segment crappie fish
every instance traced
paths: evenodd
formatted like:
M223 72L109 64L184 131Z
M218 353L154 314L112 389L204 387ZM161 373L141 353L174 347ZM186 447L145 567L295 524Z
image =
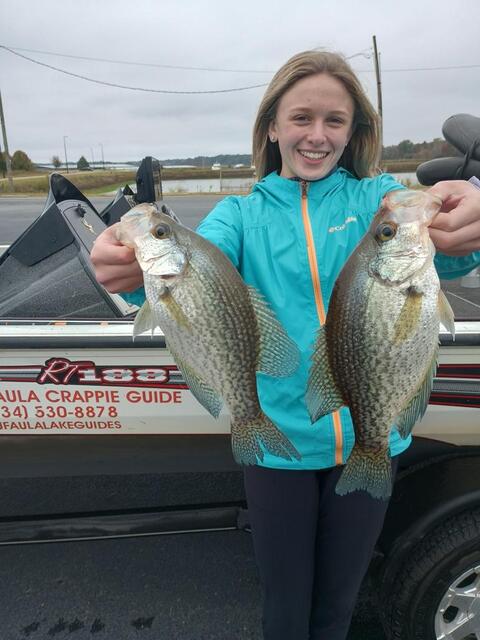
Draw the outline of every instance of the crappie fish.
M133 248L144 275L146 302L137 314L134 327L134 336L157 325L162 329L168 346L192 393L211 415L218 417L224 401L231 414L232 449L235 459L241 464L254 464L264 459L264 450L286 459L301 458L293 445L263 412L257 394L256 371L273 376L283 377L291 375L299 365L299 350L288 336L261 295L253 288L246 285L232 263L215 245L182 225L165 205L160 212L155 204L140 204L124 215L119 224L117 236L122 243Z
M391 493L391 466L388 449L390 430L395 423L402 438L408 437L415 422L422 417L427 407L437 365L439 321L454 335L453 311L440 288L439 279L433 264L435 250L427 228L441 207L441 200L421 191L399 190L386 195L368 231L344 266L335 283L325 323L318 332L312 357L306 400L312 423L322 416L345 406L349 407L355 431L355 444L336 487L336 492L341 495L363 489L375 497L386 499Z

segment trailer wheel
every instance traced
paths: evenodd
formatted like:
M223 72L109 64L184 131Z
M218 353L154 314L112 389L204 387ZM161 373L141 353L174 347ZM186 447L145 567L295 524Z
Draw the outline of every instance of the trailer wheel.
M382 619L387 637L392 640L480 640L480 508L450 518L425 537L411 552L388 593L383 592L379 584Z

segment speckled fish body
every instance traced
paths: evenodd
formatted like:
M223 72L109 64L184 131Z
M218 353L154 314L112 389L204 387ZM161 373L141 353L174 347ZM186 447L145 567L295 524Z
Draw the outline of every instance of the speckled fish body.
M300 458L293 445L261 410L257 394L256 371L279 377L291 375L298 366L299 356L297 347L289 338L259 293L246 285L230 261L216 246L157 209L155 205L144 204L136 207L122 217L118 234L120 241L135 249L137 259L144 272L146 302L137 316L135 334L157 325L162 329L168 346L190 389L197 399L214 417L218 417L223 401L231 413L232 447L236 460L243 464L254 464L263 458L264 450L287 459Z
M426 410L436 368L440 320L453 334L454 328L453 313L441 290L433 261L435 250L428 233L428 226L440 208L442 202L424 192L401 190L387 195L366 234L341 271L334 286L325 324L318 333L313 356L306 399L312 421L343 406L349 406L355 431L355 444L337 485L337 494L363 489L375 497L386 499L391 493L391 466L388 449L390 431L395 422L402 437L407 438L414 424Z

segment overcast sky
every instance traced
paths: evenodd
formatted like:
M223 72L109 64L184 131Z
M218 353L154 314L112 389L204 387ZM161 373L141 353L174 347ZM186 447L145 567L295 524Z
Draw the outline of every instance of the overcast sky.
M64 57L24 51L17 52L43 63L98 80L148 89L186 91L228 89L268 83L274 73L293 53L318 46L355 56L351 61L373 103L377 105L374 63L371 54L374 33L381 56L385 144L395 144L406 138L416 142L440 137L443 121L450 115L463 112L480 116L480 0L255 0L135 0L0 0L0 44L8 47L59 53ZM68 159L77 161L81 154L99 161L102 142L106 161L136 160L150 154L161 159L224 153L250 153L252 124L264 87L229 93L198 95L169 95L116 88L88 82L33 63L0 48L0 86L6 120L10 152L22 148L35 162L48 162L54 154L64 157L63 136L67 136ZM74 59L68 55L141 63L222 69L230 71L185 70ZM397 71L403 69L478 65L473 68Z

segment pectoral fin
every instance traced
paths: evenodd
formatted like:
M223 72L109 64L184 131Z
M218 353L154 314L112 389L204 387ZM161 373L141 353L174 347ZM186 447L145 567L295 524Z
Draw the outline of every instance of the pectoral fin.
M200 377L198 373L173 351L169 345L167 345L174 360L184 377L184 379L191 392L202 406L215 418L219 416L223 401L220 395Z
M151 331L152 337L155 328L158 324L152 311L150 305L147 300L146 300L137 313L135 319L133 329L133 339L144 332Z
M421 314L423 297L422 293L414 289L410 289L406 294L406 298L403 306L394 326L394 332L393 339L394 343L398 344L408 339L414 335L418 327Z
M455 339L455 327L454 314L450 304L446 296L441 289L438 296L438 306L440 318L440 321L445 328L452 334L453 340Z
M312 357L312 364L310 369L306 397L306 402L312 424L322 416L337 410L345 404L340 391L337 386L329 362L327 341L325 327L321 326L318 332Z
M421 385L417 392L407 405L401 412L395 422L401 437L405 439L409 436L415 423L422 418L427 408L430 395L432 390L433 382L436 373L438 353L438 347L436 347L432 360Z
M248 286L248 291L255 313L260 336L260 352L257 370L268 375L279 377L287 377L293 374L298 367L300 358L298 348L295 343L291 340L267 303L261 295L255 288Z
M172 318L178 326L182 327L187 330L191 330L192 328L191 324L188 318L181 307L172 295L169 289L167 287L161 297L161 302Z

